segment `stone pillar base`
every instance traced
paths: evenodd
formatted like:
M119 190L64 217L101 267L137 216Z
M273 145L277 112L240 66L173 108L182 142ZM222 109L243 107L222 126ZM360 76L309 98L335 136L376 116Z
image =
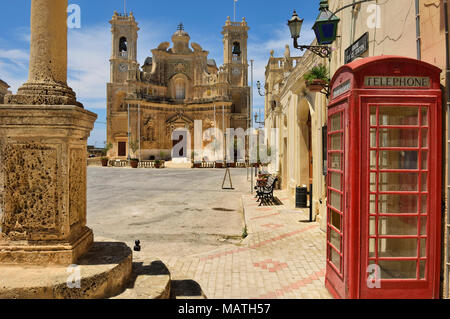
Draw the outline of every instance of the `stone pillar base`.
M9 95L5 96L5 104L32 105L75 105L83 108L83 105L76 101L76 96L74 92L70 87L56 83L26 83L21 87L19 89L17 95Z
M92 231L86 225L87 208L86 204L87 152L87 139L96 119L95 114L74 105L0 105L0 193L3 193L0 205L2 216L0 223L0 264L47 265L69 265L75 263L80 256L89 249L93 241Z
M77 262L80 256L89 250L94 240L94 236L92 231L89 227L85 227L79 237L68 243L56 243L52 245L51 243L31 243L26 241L22 242L16 242L0 241L0 264L7 265L59 265L68 266Z
M75 269L62 266L47 265L43 266L15 265L0 265L0 299L91 299L108 298L116 296L124 291L132 275L132 250L123 243L111 242L98 242L93 244L89 251L80 258ZM77 272L81 276L77 279Z

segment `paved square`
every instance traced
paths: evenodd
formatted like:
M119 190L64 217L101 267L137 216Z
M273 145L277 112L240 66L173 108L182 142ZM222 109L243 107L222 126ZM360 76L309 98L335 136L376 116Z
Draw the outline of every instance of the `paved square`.
M320 230L318 223L307 223L309 212L290 209L284 206L259 207L250 191L245 169L231 169L235 191L222 191L220 187L225 170L142 170L89 168L88 183L89 190L88 203L89 224L100 237L122 240L132 246L135 239L141 239L142 251L138 253L140 259L158 257L168 268L174 281L195 281L209 299L263 299L270 298L307 299L332 298L324 287L326 234ZM275 194L282 202L287 200L282 191ZM243 227L247 226L248 237L242 240Z

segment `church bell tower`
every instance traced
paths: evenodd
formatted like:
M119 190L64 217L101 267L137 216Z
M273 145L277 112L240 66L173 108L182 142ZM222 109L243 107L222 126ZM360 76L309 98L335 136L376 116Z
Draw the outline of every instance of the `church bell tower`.
M110 61L111 69L111 83L124 83L128 78L129 71L134 72L138 69L137 56L138 25L132 13L122 15L114 11L113 19L110 22L111 26L112 40L112 52Z
M224 67L227 70L233 104L233 113L231 123L232 127L236 128L240 127L247 130L247 117L250 100L250 88L248 85L248 73L247 44L249 28L244 17L241 22L232 22L229 16L222 31L224 48Z

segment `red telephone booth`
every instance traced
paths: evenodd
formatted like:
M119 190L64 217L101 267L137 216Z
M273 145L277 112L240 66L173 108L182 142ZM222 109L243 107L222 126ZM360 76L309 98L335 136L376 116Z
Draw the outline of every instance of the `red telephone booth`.
M336 73L331 83L331 100L328 111L328 186L327 257L326 287L337 298L439 298L441 241L442 108L440 82L440 69L424 62L408 58L389 56L362 59L341 67Z

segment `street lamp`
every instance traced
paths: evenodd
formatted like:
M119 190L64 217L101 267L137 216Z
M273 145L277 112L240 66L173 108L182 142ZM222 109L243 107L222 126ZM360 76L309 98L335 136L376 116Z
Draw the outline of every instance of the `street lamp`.
M265 96L265 94L263 93L261 93L261 82L259 81L257 81L257 85L258 93L260 96Z
M302 25L304 20L299 17L295 10L292 17L288 22L289 29L294 42L294 47L303 51L306 49L309 50L323 58L329 58L331 54L331 48L327 45L332 43L336 39L337 33L337 27L340 19L331 12L329 11L328 0L321 0L319 11L319 15L313 27L314 33L315 31L317 41L319 45L314 46L300 45L298 43L298 39L300 36Z
M328 0L321 0L320 5L319 11L319 15L313 27L316 36L317 42L321 45L325 45L332 44L336 40L337 34L337 29L340 19L333 13L329 11Z
M260 124L258 125L263 125L266 123L264 122L258 121L259 116L258 115L256 112L254 118L255 116L255 123Z

